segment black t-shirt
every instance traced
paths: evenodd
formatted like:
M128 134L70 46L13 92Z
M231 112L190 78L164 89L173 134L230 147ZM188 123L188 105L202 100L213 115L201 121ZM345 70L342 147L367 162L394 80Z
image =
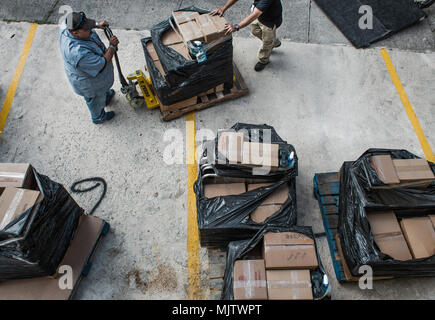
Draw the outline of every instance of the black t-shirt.
M258 9L263 12L258 19L261 23L267 26L273 28L275 25L277 28L281 26L282 22L282 7L281 0L254 0L254 6Z

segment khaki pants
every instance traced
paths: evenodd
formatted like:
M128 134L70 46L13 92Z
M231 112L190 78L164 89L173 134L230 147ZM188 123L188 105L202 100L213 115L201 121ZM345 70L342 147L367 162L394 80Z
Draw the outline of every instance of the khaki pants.
M256 37L262 41L262 46L259 52L258 58L260 62L265 64L269 62L269 58L274 47L279 44L279 40L276 37L276 25L273 29L261 23L257 18L251 25L251 33Z

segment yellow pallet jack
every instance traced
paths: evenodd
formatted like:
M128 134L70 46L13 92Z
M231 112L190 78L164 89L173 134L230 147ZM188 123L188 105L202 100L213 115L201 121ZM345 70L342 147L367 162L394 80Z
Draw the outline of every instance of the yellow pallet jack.
M115 61L119 75L119 79L121 83L121 92L125 94L130 106L136 109L142 108L146 106L149 109L154 109L160 106L157 96L153 88L152 83L150 77L146 77L142 70L138 70L135 72L127 76L128 82L125 78L122 72L118 57L117 52L114 53ZM104 30L106 37L110 40L113 34L110 28L106 27ZM143 96L140 95L137 90L137 84L140 88Z

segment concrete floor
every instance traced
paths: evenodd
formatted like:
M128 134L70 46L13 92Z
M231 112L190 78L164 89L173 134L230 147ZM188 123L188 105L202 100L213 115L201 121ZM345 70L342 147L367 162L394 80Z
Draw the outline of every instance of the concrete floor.
M158 111L132 110L118 90L112 109L118 114L112 123L100 126L92 125L84 100L73 93L65 76L57 42L57 25L39 25L0 144L0 162L31 162L36 169L67 186L78 179L94 176L104 177L109 185L107 196L95 214L111 223L112 230L99 248L90 275L81 282L76 299L187 299L187 168L185 164L167 165L162 162L165 145L163 134L170 128L185 132L185 119L181 118L168 123L161 122ZM420 156L424 155L378 49L357 50L344 44L305 44L306 40L283 41L283 46L272 54L272 62L263 73L253 73L259 42L251 37L240 35L235 41L235 60L251 91L248 96L196 113L197 129L217 130L229 127L238 122L271 124L283 138L296 147L300 161L298 184L298 219L300 225L312 225L315 232L322 232L323 228L316 200L312 197L312 180L315 172L337 171L343 161L355 159L370 147L404 148ZM409 46L405 38L394 43L414 51L392 50L390 55L430 144L435 136L434 116L435 54L432 47ZM381 281L375 283L372 291L361 291L356 284L339 285L336 281L326 240L318 241L323 262L331 279L333 299L435 299L435 278ZM24 22L0 23L0 39L4 44L0 49L0 100L3 102L30 25ZM125 73L142 68L145 62L139 41L148 31L114 29L121 42L119 56ZM201 278L206 284L208 259L206 249L200 249ZM83 208L90 209L99 195L74 196ZM33 10L43 19L48 13L43 4L51 3L51 9L62 3L58 1L41 1ZM131 9L115 13L133 15L140 11ZM18 1L16 9L6 13L17 12L24 1ZM208 296L205 284L201 288L203 296ZM418 44L424 43L421 37L413 37ZM0 14L4 16L6 6L1 5ZM209 7L218 1L208 1ZM121 88L117 80L114 89Z

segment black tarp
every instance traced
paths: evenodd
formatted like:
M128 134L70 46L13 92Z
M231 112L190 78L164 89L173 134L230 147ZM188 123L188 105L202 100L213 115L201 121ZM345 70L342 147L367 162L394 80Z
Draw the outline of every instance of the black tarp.
M160 102L165 105L170 105L180 101L185 100L225 83L225 89L231 89L233 85L233 51L232 38L225 41L211 52L207 52L207 61L199 63L196 61L188 60L173 49L163 44L161 38L164 32L172 28L170 21L171 17L154 26L151 30L151 37L145 38L141 40L150 76ZM164 77L156 67L145 46L150 40L153 44L166 75ZM195 11L202 14L209 12L195 7L188 7L178 11Z
M262 180L256 183L271 182L270 186L258 188L240 195L209 198L204 197L204 183L202 170L199 170L198 178L194 185L197 205L197 217L201 243L202 246L225 246L231 241L250 238L265 225L284 226L291 226L296 225L297 217L296 188L296 179L298 167L296 151L293 146L286 143L276 132L273 127L266 125L256 125L237 123L230 130L247 132L244 138L253 141L261 141L263 130L271 130L271 142L287 147L295 153L295 162L293 167L284 171L271 172L265 175L252 175L252 169L247 170L234 166L228 165L212 164L212 170L218 178L234 178L249 179L252 184L256 179ZM257 223L247 218L254 210L258 208L265 199L284 184L288 184L289 190L288 198L279 211L275 213L262 223Z
M425 12L416 4L411 0L314 0L321 9L340 30L349 41L357 48L368 47L372 43L388 37L393 34L420 21L426 17ZM359 9L364 5L371 6L373 14L373 29L360 29L359 22L363 14L359 13Z
M303 234L313 239L315 238L311 227L294 226L292 227L280 227L264 226L250 239L232 242L228 245L226 265L221 300L234 300L233 287L234 264L236 260L241 260L250 259L246 255L262 242L265 234L269 232L295 232ZM319 267L311 272L312 279L315 273L319 273L321 280L326 274L326 273L323 267L319 253L317 249L316 243L314 240ZM323 298L328 289L329 283L327 282L325 287L320 286L313 288L315 299Z
M49 276L55 273L69 246L75 234L80 216L85 212L77 204L62 185L51 180L47 177L38 173L33 169L36 187L44 196L42 201L26 211L11 222L0 231L0 281L6 280Z
M435 276L435 256L427 258L404 261L398 261L380 251L375 242L373 236L367 216L367 212L393 210L398 219L408 217L425 216L435 211L435 185L422 189L405 188L383 189L373 189L373 186L382 184L377 175L375 170L371 165L371 157L375 155L390 155L394 159L415 159L417 156L405 150L369 149L359 159L353 162L345 162L340 172L340 187L338 232L345 260L353 276L359 276L358 270L361 265L368 265L372 267L374 276L390 276L401 277L424 276ZM435 173L435 164L429 162L431 168Z

